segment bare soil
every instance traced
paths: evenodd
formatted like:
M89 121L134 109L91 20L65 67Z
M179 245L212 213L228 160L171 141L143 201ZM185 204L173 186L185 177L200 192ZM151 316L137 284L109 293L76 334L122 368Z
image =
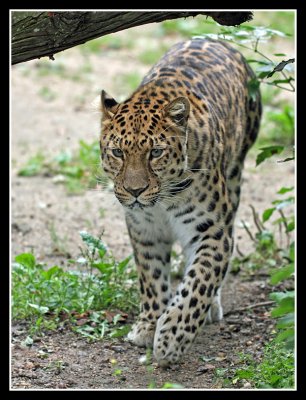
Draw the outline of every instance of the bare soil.
M11 252L12 259L19 253L33 251L39 261L43 261L50 265L64 265L69 257L77 257L81 243L79 231L86 230L95 236L104 230L103 238L118 260L132 253L121 207L110 191L88 190L81 196L69 196L64 186L54 183L51 177L17 177L18 170L31 157L39 151L52 156L65 149L77 149L80 138L88 142L99 139L99 114L93 112L90 104L103 88L117 97L129 94L120 92L119 74L136 71L142 76L149 68L138 60L135 50L125 50L103 49L97 54L82 55L78 49L74 48L56 56L53 63L64 64L67 75L63 76L55 72L44 75L39 75L41 59L12 67L11 90L12 107L11 122L12 163L11 176L12 183ZM258 275L246 277L230 275L224 287L223 301L225 314L230 312L220 324L214 324L205 327L181 365L166 370L159 368L154 362L152 370L138 360L146 351L135 347L121 339L91 343L68 330L47 333L44 337L36 338L31 347L22 347L21 342L27 335L27 326L24 321L12 322L11 385L12 389L100 389L147 388L153 381L158 389L166 382L178 383L187 388L217 388L222 386L222 377L216 375L216 369L240 367L239 352L249 353L256 361L262 356L263 346L269 339L274 326L269 313L269 305L235 313L231 311L267 301L271 288L267 282L267 277ZM252 230L254 224L249 204L253 205L259 213L270 206L279 187L294 185L294 168L291 163L277 163L277 159L271 159L255 169L254 155L250 154L245 167L241 203L236 222L236 242L242 252L247 253L252 249L251 240L241 227L241 220L245 220ZM40 94L43 87L48 87L55 95L51 100ZM139 34L150 28L134 28L136 38ZM82 72L82 67L90 63L91 72ZM79 74L79 79L70 78L76 70ZM122 371L120 375L115 375L116 368ZM170 44L179 38L171 38Z

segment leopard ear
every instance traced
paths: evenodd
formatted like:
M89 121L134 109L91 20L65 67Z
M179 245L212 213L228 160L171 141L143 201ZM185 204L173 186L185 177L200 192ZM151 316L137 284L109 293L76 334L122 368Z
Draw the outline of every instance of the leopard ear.
M190 105L189 100L185 97L179 97L168 103L164 108L164 114L165 116L169 116L177 125L182 126L186 124L189 116L190 109Z
M103 90L101 92L101 109L103 117L104 120L113 116L117 110L119 104L118 104L116 100L109 95Z

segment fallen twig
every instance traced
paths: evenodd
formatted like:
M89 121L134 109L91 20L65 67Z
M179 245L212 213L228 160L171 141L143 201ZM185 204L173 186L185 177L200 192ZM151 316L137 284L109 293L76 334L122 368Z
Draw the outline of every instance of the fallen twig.
M244 311L251 309L258 308L274 304L276 302L274 301L266 301L264 302L258 303L250 305L245 307L232 310L229 311L224 314L225 317L229 315Z

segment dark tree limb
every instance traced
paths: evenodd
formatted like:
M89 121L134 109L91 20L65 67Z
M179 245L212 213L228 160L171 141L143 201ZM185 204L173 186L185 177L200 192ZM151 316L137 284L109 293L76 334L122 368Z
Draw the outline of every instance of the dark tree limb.
M154 22L160 22L167 19L185 18L202 14L212 17L217 22L223 25L238 25L253 18L251 12L174 12L169 11L149 12L97 12L93 11L85 12L34 12L12 11L12 35L11 56L12 64L15 64L46 56L52 59L54 54L74 46L84 43L89 40L105 35L136 26Z

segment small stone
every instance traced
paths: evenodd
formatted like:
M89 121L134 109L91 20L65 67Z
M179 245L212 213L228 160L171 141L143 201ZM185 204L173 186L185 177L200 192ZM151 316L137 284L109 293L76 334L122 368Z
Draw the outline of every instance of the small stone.
M242 386L245 388L251 388L251 386L252 388L251 383L247 382Z
M146 355L142 355L138 360L140 364L146 364L147 360L147 359Z
M208 371L209 370L205 367L207 366L201 366L197 369L196 374L199 375L200 375Z
M11 228L22 234L23 235L25 235L31 231L33 229L26 223L13 223Z
M118 353L122 353L124 352L124 348L121 346L113 346L110 348L114 351Z
M254 343L251 341L247 341L246 344L248 346L250 346Z
M214 365L210 364L206 364L204 365L199 367L196 372L198 376L199 375L200 375L209 371L211 371L215 369L216 367Z
M215 361L220 361L218 362L223 361L228 357L225 356L223 357L217 357L216 356Z

